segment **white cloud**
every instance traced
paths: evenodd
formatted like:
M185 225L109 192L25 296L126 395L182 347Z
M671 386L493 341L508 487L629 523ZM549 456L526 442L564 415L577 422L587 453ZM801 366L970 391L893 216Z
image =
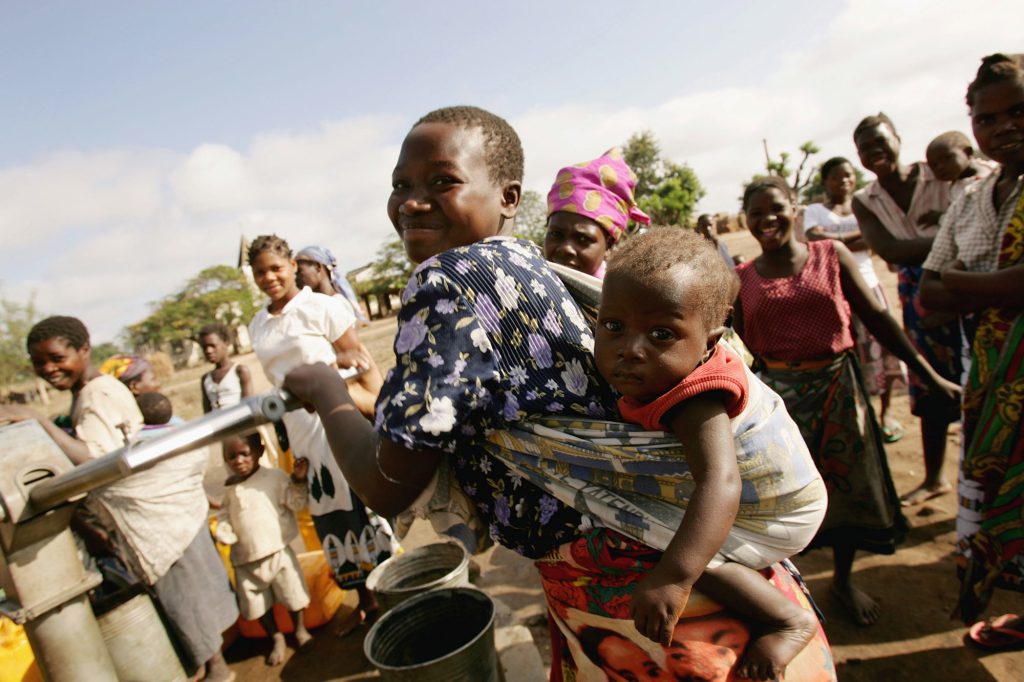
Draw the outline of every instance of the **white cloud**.
M390 115L333 119L312 130L257 134L245 150L210 141L184 154L157 149L121 149L58 152L24 165L0 170L0 222L3 296L23 300L34 290L41 310L80 315L100 341L147 314L146 303L169 293L208 264L235 262L239 236L275 232L288 238L294 248L319 242L332 247L345 269L366 263L391 231L385 212L389 176L408 120ZM709 192L699 209L707 211L735 210L741 183L763 167L762 137L776 154L812 138L823 149L817 163L834 154L855 158L850 135L860 117L884 109L900 128L906 161L918 160L931 137L950 128L969 130L962 94L982 55L999 50L1020 50L1019 33L1024 8L1012 2L944 2L853 2L802 44L792 45L775 71L752 75L751 85L720 87L689 93L666 92L661 104L644 108L630 104L628 81L624 81L621 108L596 107L584 102L533 107L510 119L523 138L527 159L527 186L545 193L559 166L593 157L637 131L650 128L660 140L665 156L692 166ZM657 78L657 65L642 64L642 50L629 70L637 77ZM693 63L678 66L708 72L715 67L694 55Z

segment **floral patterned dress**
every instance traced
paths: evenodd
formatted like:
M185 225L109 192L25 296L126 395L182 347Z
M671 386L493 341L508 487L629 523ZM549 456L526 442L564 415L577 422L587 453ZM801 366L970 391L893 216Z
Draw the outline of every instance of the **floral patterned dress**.
M549 269L536 245L509 238L495 237L442 253L422 263L413 274L405 291L394 349L398 364L388 373L377 404L376 427L382 436L411 449L433 449L450 453L449 463L461 487L474 503L493 540L528 557L536 559L579 536L583 520L579 512L565 506L485 452L486 434L528 417L548 415L617 416L614 395L599 376L592 357L593 333L557 275Z

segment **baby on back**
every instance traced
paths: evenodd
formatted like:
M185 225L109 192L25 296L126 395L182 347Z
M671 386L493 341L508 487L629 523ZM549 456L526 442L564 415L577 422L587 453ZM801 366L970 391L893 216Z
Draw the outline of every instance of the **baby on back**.
M827 510L826 490L796 426L783 407L780 398L750 372L736 354L720 341L740 283L712 244L694 232L680 228L656 228L622 243L612 254L605 277L595 339L595 356L599 371L622 396L618 404L624 418L654 430L672 431L681 442L689 471L678 485L691 488L683 520L657 566L645 577L632 596L636 628L652 640L667 644L693 587L763 626L736 667L739 676L760 679L777 678L817 632L816 619L784 598L758 571L800 551L812 540Z

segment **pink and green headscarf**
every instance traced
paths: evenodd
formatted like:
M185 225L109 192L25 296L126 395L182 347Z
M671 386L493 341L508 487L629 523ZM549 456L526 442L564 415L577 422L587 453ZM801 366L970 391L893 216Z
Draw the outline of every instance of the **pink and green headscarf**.
M603 228L613 245L626 230L630 220L644 224L650 224L650 218L637 206L634 195L637 177L625 162L620 148L612 148L597 159L565 167L560 170L548 195L548 215L561 211L576 213L595 221Z

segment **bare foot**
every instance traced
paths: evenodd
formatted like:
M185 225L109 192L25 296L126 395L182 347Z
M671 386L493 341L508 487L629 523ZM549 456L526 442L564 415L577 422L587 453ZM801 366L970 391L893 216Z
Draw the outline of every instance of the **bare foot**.
M295 635L298 651L306 651L311 645L313 640L312 636L305 627L298 627L295 631Z
M847 610L856 623L866 626L874 624L880 616L881 609L877 602L865 593L849 583L842 585L833 583L829 592L836 597Z
M813 639L818 627L818 621L812 614L801 609L793 618L781 622L759 635L749 643L743 656L739 659L735 669L736 675L741 678L759 680L781 679L785 672L786 667L807 645Z
M266 658L266 665L275 666L282 664L284 660L286 652L286 646L284 634L276 631L273 636L273 648Z
M206 682L233 682L235 679L235 673L229 669L222 653L218 652L206 663L206 675L202 679Z
M948 482L944 481L934 485L923 484L912 491L900 497L901 506L908 507L915 506L934 498L948 493L952 491L952 485Z

